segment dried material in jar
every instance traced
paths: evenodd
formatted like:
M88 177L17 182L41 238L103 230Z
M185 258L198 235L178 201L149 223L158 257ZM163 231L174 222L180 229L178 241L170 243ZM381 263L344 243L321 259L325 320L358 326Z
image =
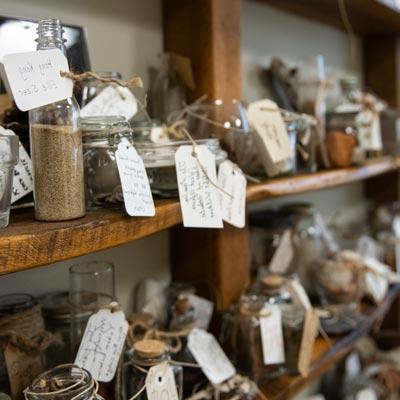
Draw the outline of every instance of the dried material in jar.
M85 213L82 144L80 130L67 125L55 125L33 124L31 128L31 138L32 154L35 159L34 168L35 190L35 216L38 220L51 221L60 221L82 217Z

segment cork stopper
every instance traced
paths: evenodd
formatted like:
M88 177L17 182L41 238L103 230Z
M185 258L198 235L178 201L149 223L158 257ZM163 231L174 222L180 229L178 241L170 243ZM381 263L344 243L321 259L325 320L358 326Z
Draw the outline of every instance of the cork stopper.
M144 339L134 343L134 348L135 352L141 357L146 358L154 358L162 356L166 351L166 346L164 342L157 340Z
M284 279L282 276L273 274L274 275L268 275L262 278L261 282L263 287L268 290L276 290L280 288L284 283Z

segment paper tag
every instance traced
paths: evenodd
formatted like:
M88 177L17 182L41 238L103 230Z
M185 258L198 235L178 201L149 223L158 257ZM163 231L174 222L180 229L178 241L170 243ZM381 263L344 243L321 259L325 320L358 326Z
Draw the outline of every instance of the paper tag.
M236 374L236 370L213 335L206 332L206 331L198 329L193 329L189 335L188 340L188 347L193 356L211 383L215 384L219 384L230 378Z
M88 370L95 380L102 382L110 382L114 377L123 348L128 329L128 324L122 311L111 312L111 310L102 309L90 317L87 325L75 360L75 364Z
M312 306L309 298L304 288L298 279L288 279L287 283L286 284L287 289L291 295L295 303L300 305L306 310L311 310Z
M4 351L4 355L11 391L12 399L23 399L22 391L31 384L33 379L43 371L43 369L40 356L31 356L21 351L8 343Z
M374 389L370 388L366 388L356 393L355 400L378 400L378 398L377 394Z
M302 376L308 376L309 372L309 367L311 363L314 347L315 341L317 334L319 326L319 319L317 313L313 309L309 309L306 313L299 355L298 364L298 370Z
M326 245L331 253L335 253L339 251L339 247L332 234L328 229L325 222L320 213L316 212L318 213L315 213L315 221L317 225L321 230L322 237L325 242Z
M357 137L360 147L365 150L377 151L382 150L383 145L382 144L381 130L379 113L372 112L371 110L362 110L356 117L357 129Z
M290 146L290 142L286 127L277 104L270 100L266 99L250 103L248 110L248 119L262 139L263 144L272 160L275 163L289 159L292 155L292 151Z
M150 368L147 374L145 382L146 388L146 392L148 400L179 400L179 398L174 375L172 367L166 363L161 364L157 365Z
M13 186L11 204L12 204L18 200L33 191L33 187L32 166L32 162L28 154L20 142L19 144L19 162L14 168Z
M377 244L375 240L369 236L365 235L363 235L358 239L357 244L356 252L360 254L363 257L371 257L373 258L378 259L379 255L379 250Z
M124 202L127 213L131 216L155 216L155 207L148 178L142 158L138 154L133 146L131 146L127 139L122 139L115 154L123 192Z
M196 324L197 328L201 329L208 330L211 320L213 312L214 306L213 302L206 299L193 294L188 294L187 297L189 302L194 308L194 319L196 320Z
M81 109L80 113L81 117L98 116L124 116L128 121L138 112L138 104L134 95L128 88L124 87L110 85L103 89L100 93Z
M69 68L67 59L59 49L51 49L32 52L9 54L5 55L3 61L6 74L16 105L20 110L25 111L56 102L60 101L72 96L73 86L72 80L61 77L60 71L68 72Z
M234 226L242 229L245 225L246 192L247 181L240 168L230 161L227 160L220 164L218 174L218 184L226 193L220 191L222 219Z
M183 219L183 226L188 227L219 228L223 227L219 196L215 187L210 181L217 183L215 157L206 146L196 146L197 160L193 153L193 146L180 146L175 155L176 168L180 202Z
M285 274L289 268L293 259L294 254L294 250L293 248L291 235L292 233L291 229L286 229L283 234L281 238L280 242L277 248L274 253L269 265L269 271L275 273L281 274Z
M260 324L264 365L281 364L285 362L285 354L283 336L281 311L278 305L268 305L263 308L270 313L268 316L260 317Z
M373 258L368 257L364 257L363 260L364 266L368 268L372 271L381 276L386 278L391 283L400 283L400 274L392 271L389 266Z

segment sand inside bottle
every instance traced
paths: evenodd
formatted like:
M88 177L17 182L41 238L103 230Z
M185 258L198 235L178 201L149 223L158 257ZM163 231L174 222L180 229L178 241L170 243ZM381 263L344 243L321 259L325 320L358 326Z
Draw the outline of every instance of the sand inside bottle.
M55 125L33 124L30 128L32 156L33 160L34 178L35 218L44 221L57 221L68 220L82 217L85 213L83 163L81 131L72 126L62 125Z

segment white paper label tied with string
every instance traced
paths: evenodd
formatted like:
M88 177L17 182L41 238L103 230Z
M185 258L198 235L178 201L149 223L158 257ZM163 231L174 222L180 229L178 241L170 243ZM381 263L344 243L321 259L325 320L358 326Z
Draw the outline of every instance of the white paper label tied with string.
M131 216L146 216L150 217L155 215L155 207L148 178L142 158L138 154L135 148L130 144L128 140L124 138L121 140L115 153L123 194L126 211Z
M179 147L175 154L175 158L177 178L180 202L183 219L183 226L188 227L217 228L222 228L223 226L219 195L217 189L214 185L217 181L215 156L210 152L206 146L195 146L195 155L193 146L188 145Z
M128 324L122 311L111 312L111 310L106 309L102 309L90 317L75 360L75 364L88 370L95 379L101 382L110 382L114 377L123 348L128 329Z
M158 365L157 365L150 368L146 377L145 383L146 385L146 392L148 400L179 400L179 398L174 375L172 367L167 363L163 363Z
M67 59L59 49L51 49L32 52L9 54L5 55L3 61L8 83L17 106L21 111L27 111L42 106L63 100L72 96L73 86L73 82L69 79L60 76L60 71L68 72L69 68Z
M218 172L218 185L224 190L220 192L222 219L236 227L241 228L245 226L246 191L247 181L240 168L230 161L228 160L220 164Z

